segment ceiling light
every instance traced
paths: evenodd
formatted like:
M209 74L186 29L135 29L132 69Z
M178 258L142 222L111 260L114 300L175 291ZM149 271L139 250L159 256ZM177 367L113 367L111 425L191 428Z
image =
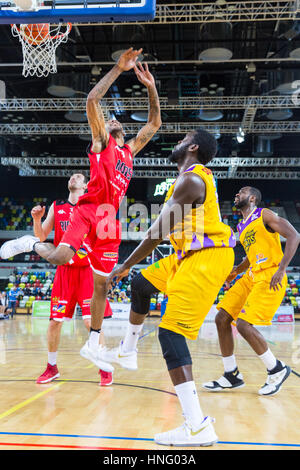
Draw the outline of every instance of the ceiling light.
M256 67L254 63L252 62L246 65L247 72L248 71L250 73L254 73L256 71Z
M102 69L99 67L100 66L94 65L91 70L91 74L94 76L99 76L101 72Z
M293 116L293 112L291 110L287 109L280 109L276 110L276 109L268 112L267 117L268 119L272 120L276 120L280 121L283 120L288 119Z
M71 111L69 112L67 112L64 116L68 121L75 122L86 122L87 120L87 118L86 113L83 113Z
M199 117L201 120L208 121L215 121L223 118L223 114L221 111L217 110L200 110Z
M148 112L140 111L138 111L131 114L131 118L134 120L142 122L146 122L148 119Z
M243 143L245 139L245 134L242 128L240 127L238 132L236 136L236 139L238 143Z

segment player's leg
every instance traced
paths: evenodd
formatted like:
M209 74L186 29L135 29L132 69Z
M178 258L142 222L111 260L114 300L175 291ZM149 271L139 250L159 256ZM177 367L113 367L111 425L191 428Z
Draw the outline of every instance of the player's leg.
M48 383L60 376L57 366L57 353L59 344L62 325L68 303L66 298L66 283L64 282L66 269L63 267L58 267L55 274L51 295L50 314L50 319L47 332L48 358L46 369L37 379L37 383Z
M47 365L45 370L38 378L36 382L42 384L50 382L61 376L57 367L57 353L59 345L60 339L61 330L63 322L51 319L50 320L47 332L48 354L48 360Z
M164 445L191 446L208 446L214 444L218 439L213 426L213 420L202 412L192 372L192 359L185 338L196 339L200 328L218 293L233 266L233 249L210 249L195 253L181 262L174 277L168 286L168 304L159 328L159 340L168 371L180 403L185 420L183 425L173 430L159 434L154 437L156 443ZM218 272L214 272L216 265L220 266Z
M268 376L266 382L259 391L259 394L266 396L273 395L279 392L282 386L283 382L287 379L290 374L291 370L284 362L276 358L272 352L263 336L254 325L270 325L273 317L281 303L285 294L287 282L287 278L283 278L282 285L277 292L269 290L269 280L257 282L247 300L247 303L237 320L237 328L242 337L245 339L266 367ZM272 277L273 271L269 276Z
M108 351L103 351L102 355L103 359L109 362L116 362L124 368L135 371L138 367L137 360L137 344L139 339L139 335L143 327L144 321L149 311L151 294L166 291L167 280L173 275L175 271L174 267L177 263L175 255L171 255L157 262L143 270L132 279L131 286L131 307L129 319L125 336L118 347Z
M138 368L137 359L137 345L140 333L143 327L144 321L149 311L151 295L160 291L144 277L142 273L138 273L133 279L131 283L131 307L129 319L125 336L117 348L110 350L105 350L102 352L102 356L105 361L118 363L122 367L131 370L135 370Z
M60 245L56 247L51 243L38 242L34 245L33 249L38 255L47 260L50 264L60 266L68 263L73 257L76 252L73 248L65 245Z
M24 253L34 251L39 255L50 263L54 265L62 265L70 261L74 254L74 250L67 246L60 246L56 247L52 243L46 242L40 242L38 238L33 236L27 235L17 239L11 240L3 244L0 251L0 257L3 259L7 259L15 256L21 253Z
M217 305L218 313L215 320L224 369L224 374L218 379L203 383L202 387L209 391L217 392L226 389L240 388L244 386L243 376L238 369L234 352L234 341L232 331L232 321L236 320L245 303L250 292L253 284L247 273L229 289L221 302Z
M69 262L79 248L84 238L88 233L90 229L90 222L87 216L85 218L77 208L73 212L72 218L64 235L60 243L56 248L52 243L42 242L36 237L29 235L24 236L18 239L11 240L6 242L1 246L0 253L0 257L3 259L7 259L21 253L34 251L43 258L53 265L63 265Z
M113 252L108 252L102 247L100 248L95 242L92 248L86 244L89 254L89 258L93 272L93 293L90 306L91 316L91 325L89 337L87 341L80 351L81 356L89 360L106 372L113 372L114 368L111 364L107 363L100 357L101 351L99 344L102 324L106 307L107 287L107 278L117 262L118 256L117 251Z
M87 207L83 210L76 206L75 208L67 228L58 246L53 248L53 245L48 243L35 243L34 250L38 254L54 265L61 265L69 263L82 244L83 241L90 231L91 223L89 219L89 208Z
M112 384L113 382L113 372L108 372L104 370L100 369L99 368L100 381L99 385L102 386L108 386ZM99 342L100 350L106 350L105 343L105 338L103 330L101 328ZM86 328L88 332L90 332L91 326L91 317L87 318L86 316L83 316L83 321ZM105 312L110 309L109 303L110 302L106 301L106 308ZM105 319L105 313L104 315L104 321Z
M37 379L37 383L47 383L60 376L57 365L57 356L60 340L62 325L65 320L72 319L76 305L76 295L74 295L73 269L68 266L59 266L56 271L51 294L50 316L50 320L47 332L48 356L48 361L46 369L42 375Z
M234 340L232 330L232 323L233 319L231 315L227 313L224 309L220 308L215 318L215 322L218 334L219 343L222 356L224 362L224 358L231 358L234 354ZM234 369L229 369L232 370Z
M185 420L183 425L173 430L155 435L154 439L157 444L165 445L184 446L209 446L214 444L218 439L213 427L213 419L208 416L204 417L200 404L196 387L193 377L191 356L184 336L169 330L159 327L159 339L162 351L175 391L180 403Z
M78 271L78 279L77 283L76 292L77 299L82 311L82 317L85 327L90 334L91 329L91 306L94 289L94 279L93 272L89 265L84 267L76 268L76 271ZM99 368L100 382L100 386L106 386L113 384L113 372L106 371ZM106 315L107 316L111 316L112 312L108 301L106 298L105 304L104 319ZM99 337L99 342L100 348L104 348L105 342L103 330L101 329Z

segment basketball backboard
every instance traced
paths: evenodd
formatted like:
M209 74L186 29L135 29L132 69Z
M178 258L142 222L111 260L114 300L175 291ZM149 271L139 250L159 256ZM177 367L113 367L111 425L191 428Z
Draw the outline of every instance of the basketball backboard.
M156 0L42 0L31 0L38 5L34 10L21 11L16 5L13 0L0 0L0 24L7 24L54 23L83 23L87 22L98 23L110 23L126 21L150 21L155 17Z

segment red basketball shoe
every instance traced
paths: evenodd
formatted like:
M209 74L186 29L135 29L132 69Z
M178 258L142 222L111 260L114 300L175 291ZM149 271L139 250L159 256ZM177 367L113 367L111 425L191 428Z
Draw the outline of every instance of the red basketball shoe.
M107 372L103 370L100 369L99 371L100 379L100 386L108 386L112 384L113 382L113 376L112 372Z
M60 375L58 371L57 365L52 366L48 362L47 367L43 374L37 379L36 383L37 383L41 384L50 382L54 380L59 377L60 377Z

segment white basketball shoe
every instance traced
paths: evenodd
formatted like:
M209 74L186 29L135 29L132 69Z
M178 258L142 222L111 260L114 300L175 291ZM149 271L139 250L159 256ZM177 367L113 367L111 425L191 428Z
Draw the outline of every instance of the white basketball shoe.
M241 388L245 386L242 375L237 368L230 372L225 372L223 376L216 380L208 382L202 384L202 387L210 391L215 392L222 391L226 389L236 389Z
M137 359L137 349L129 352L125 352L122 350L123 342L122 340L117 348L109 349L104 349L100 351L100 358L104 361L111 363L112 362L119 364L122 367L129 370L138 370Z
M40 239L36 237L29 235L24 236L13 240L6 241L1 247L0 252L0 257L3 259L7 259L15 256L22 253L31 252L35 243L40 241Z
M154 439L157 444L169 446L187 447L192 446L210 446L217 442L218 438L215 432L213 425L214 419L208 416L207 415L202 422L198 430L193 430L189 423L186 420L183 425L177 428L163 433L157 434L154 437Z
M291 372L291 368L283 363L282 361L277 360L277 364L276 364L275 368L270 371L268 371L268 375L266 383L261 387L258 393L263 396L269 396L277 394L280 390L284 381L288 378Z
M114 370L114 367L110 364L101 359L101 348L94 349L90 348L88 340L82 348L81 347L80 354L81 356L95 364L98 368L106 372L111 372L111 374Z

